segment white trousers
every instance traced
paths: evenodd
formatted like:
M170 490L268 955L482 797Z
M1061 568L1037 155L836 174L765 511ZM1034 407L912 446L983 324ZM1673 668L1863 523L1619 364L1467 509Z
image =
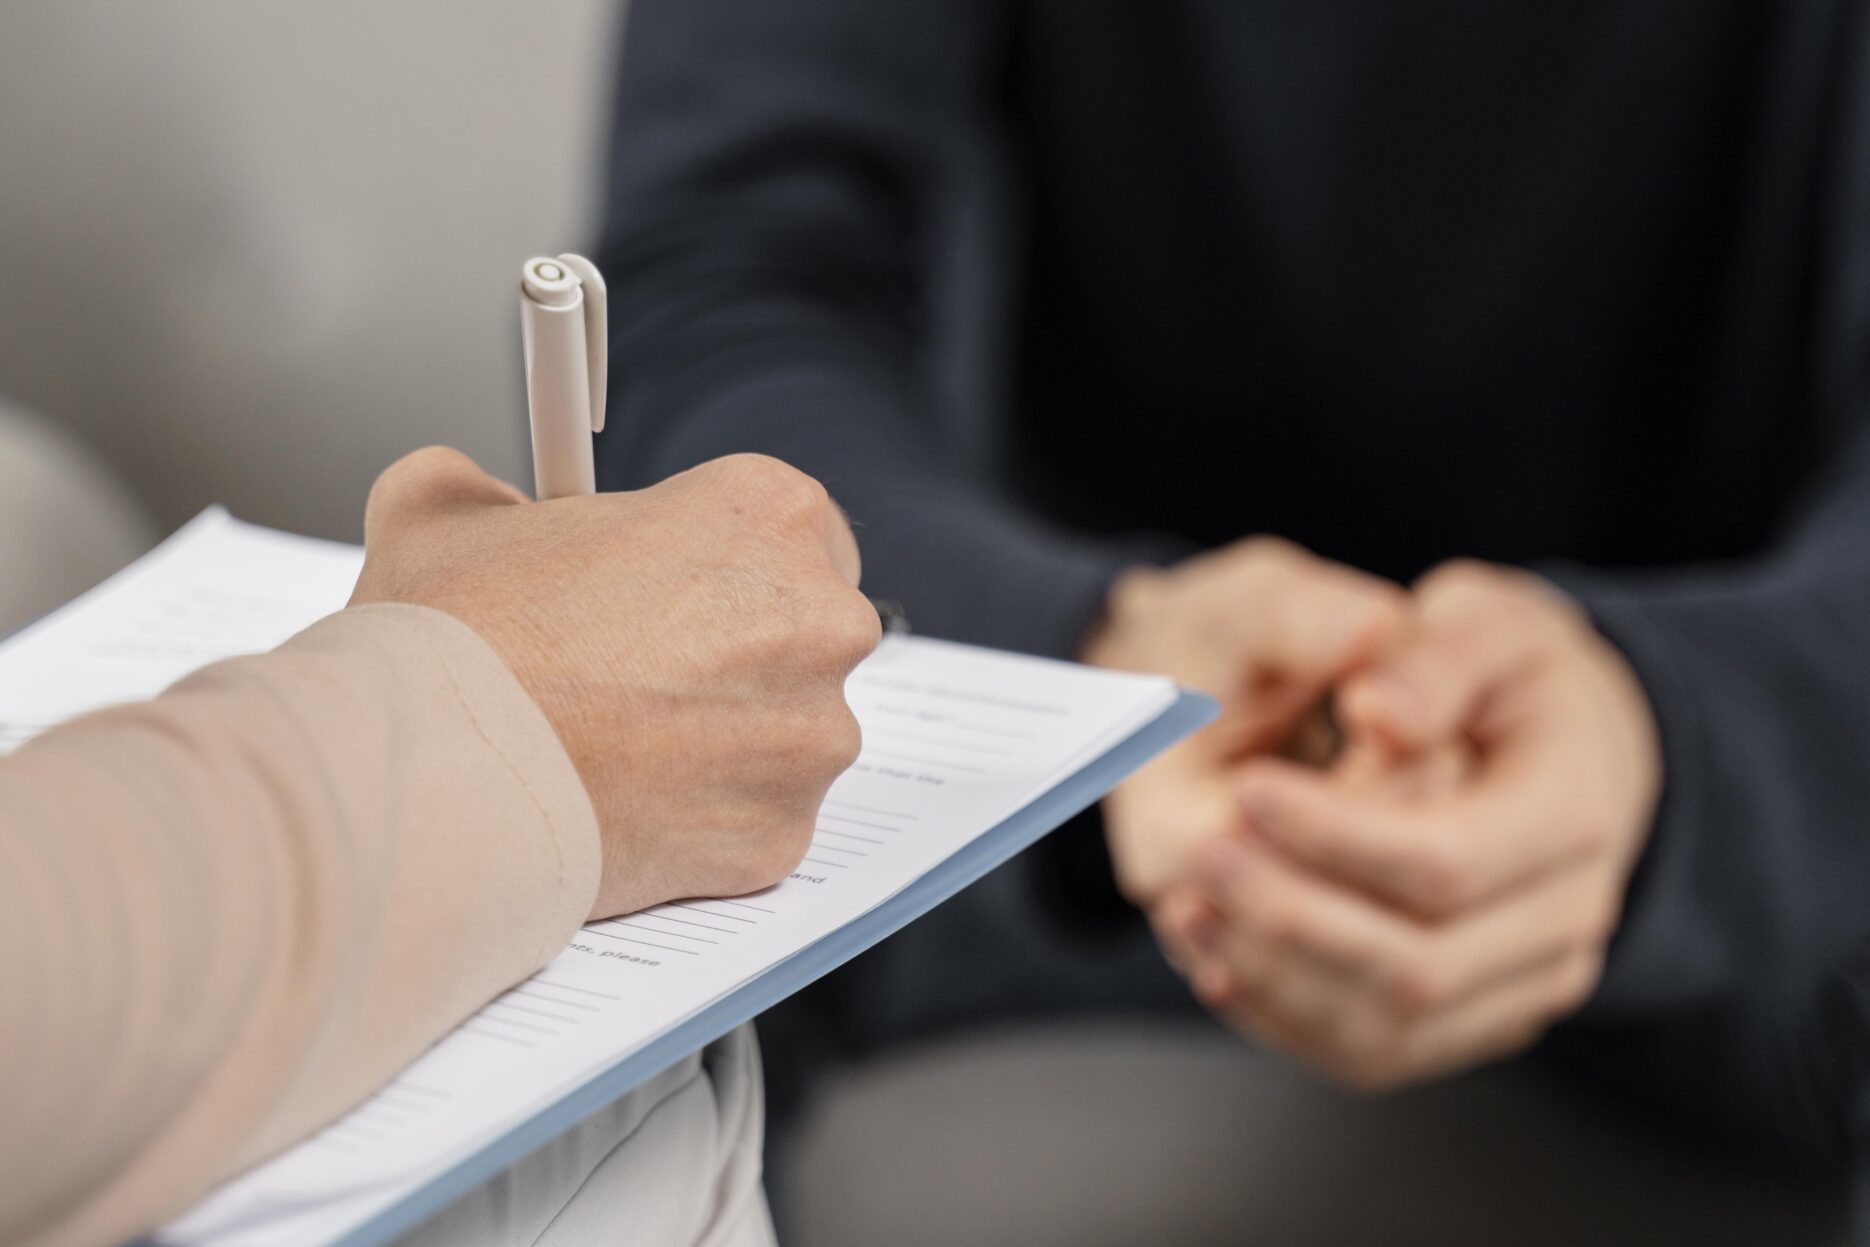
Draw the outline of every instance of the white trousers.
M765 1097L756 1039L749 1025L689 1058L465 1196L396 1242L398 1247L770 1247L775 1240L760 1176Z

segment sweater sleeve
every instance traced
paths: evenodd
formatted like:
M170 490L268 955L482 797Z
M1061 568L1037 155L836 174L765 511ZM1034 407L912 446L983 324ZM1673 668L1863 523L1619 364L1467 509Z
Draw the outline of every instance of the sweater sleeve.
M1601 630L1625 652L1643 682L1663 739L1664 795L1596 996L1558 1035L1554 1050L1659 1106L1759 1139L1836 1154L1845 1146L1846 1063L1822 1023L1824 1004L1870 931L1870 565L1870 457L1790 549L1756 567L1652 577L1565 572L1556 577L1587 606Z
M1843 54L1850 58L1822 199L1831 225L1819 255L1811 321L1813 414L1830 444L1824 470L1766 552L1739 565L1660 572L1559 571L1554 577L1586 605L1602 631L1625 652L1644 685L1661 731L1665 771L1663 799L1596 997L1554 1040L1555 1053L1666 1109L1751 1138L1842 1157L1851 1145L1851 1102L1864 1094L1862 1013L1843 1006L1862 985L1870 938L1870 161L1870 23L1856 23Z
M1119 567L1158 555L1147 542L1093 540L1050 525L1012 503L969 452L968 413L945 410L932 379L943 278L959 262L948 215L1001 139L996 104L1016 7L980 0L913 0L885 5L839 0L768 5L720 0L642 0L632 6L624 46L609 205L600 257L611 287L612 377L610 428L599 439L599 471L607 487L635 484L728 452L772 453L822 480L849 513L864 551L868 592L902 599L919 632L1065 658L1075 654Z
M149 702L104 711L47 732L0 761L0 1174L0 1242L118 1243L184 1208L215 1182L280 1150L363 1098L457 1021L555 954L589 913L599 874L596 820L581 782L548 722L491 649L453 617L414 606L381 605L340 611L267 654L213 665Z

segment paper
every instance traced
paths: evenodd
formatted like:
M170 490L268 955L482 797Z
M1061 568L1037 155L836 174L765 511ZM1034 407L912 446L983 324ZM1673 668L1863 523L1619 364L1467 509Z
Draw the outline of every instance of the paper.
M588 927L543 972L498 998L427 1052L375 1097L298 1147L229 1184L158 1237L165 1244L264 1245L333 1241L524 1120L790 955L857 918L1164 712L1178 696L1169 681L1099 671L917 638L891 637L851 675L846 693L864 730L864 751L823 803L813 842L798 870L778 887L744 897L681 901ZM345 601L361 561L361 550L253 528L211 510L138 565L0 647L0 749L83 709L151 694L208 660L269 648Z

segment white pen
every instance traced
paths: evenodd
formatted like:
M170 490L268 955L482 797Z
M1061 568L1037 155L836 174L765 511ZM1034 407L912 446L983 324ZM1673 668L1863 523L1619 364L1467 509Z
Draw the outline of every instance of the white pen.
M607 300L604 280L594 264L580 255L532 258L523 265L520 292L522 337L537 498L542 500L595 493L592 435L604 428L607 373Z
M595 265L585 257L568 253L553 257L534 257L523 266L520 293L522 333L535 474L535 494L540 501L595 493L592 435L604 428L607 375L607 295L604 280ZM871 598L886 632L910 632L908 617L896 601Z

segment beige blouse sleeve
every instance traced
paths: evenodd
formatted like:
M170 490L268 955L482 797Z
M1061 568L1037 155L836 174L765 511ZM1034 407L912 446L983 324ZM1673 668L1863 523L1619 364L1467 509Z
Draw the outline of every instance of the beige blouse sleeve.
M561 949L593 904L600 865L595 816L577 775L547 721L491 649L456 619L420 607L381 605L347 610L318 623L272 653L208 667L151 702L104 711L49 732L0 761L0 1243L115 1244L185 1208L214 1182L280 1149L372 1091L446 1029Z

